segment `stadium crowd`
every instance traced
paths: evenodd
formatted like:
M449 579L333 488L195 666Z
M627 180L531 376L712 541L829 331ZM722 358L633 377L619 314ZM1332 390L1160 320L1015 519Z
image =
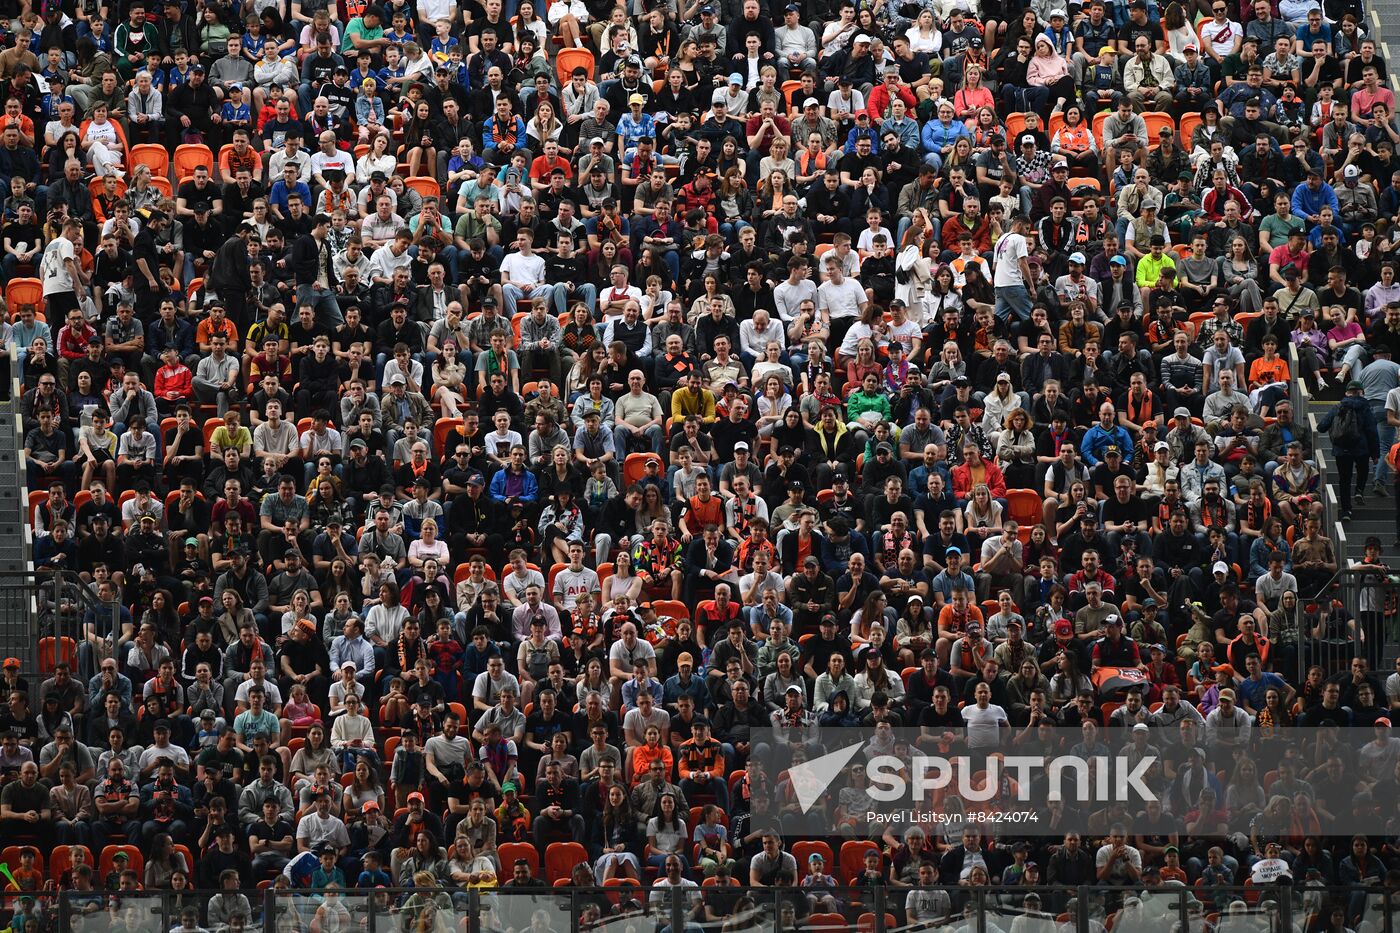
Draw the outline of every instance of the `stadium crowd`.
M641 1L553 0L31 3L1 3L4 362L20 383L36 569L87 590L42 605L41 670L2 665L0 830L20 844L14 886L79 891L83 913L103 910L102 890L221 889L183 927L242 928L256 882L327 888L708 884L700 912L718 922L739 908L725 884L790 887L793 918L854 908L841 887L913 886L900 918L931 923L959 904L930 886L1200 883L1208 891L1251 880L1400 885L1392 831L1400 762L1388 715L1400 706L1400 673L1378 680L1391 604L1336 600L1312 431L1289 401L1293 379L1342 398L1318 426L1330 436L1343 520L1369 496L1400 499L1392 444L1400 417L1397 116L1386 64L1358 0L1099 0ZM799 809L786 769L822 751L823 729L911 726L919 748L991 748L1059 724L1088 746L1161 751L1161 806L1081 814L1089 831L1026 839L967 831L886 833L849 867L840 843L867 836L868 784L859 760L819 807L831 831L795 860L782 820ZM1262 774L1253 753L1298 726L1364 726L1363 747L1303 738L1276 770ZM1363 896L1340 899L1328 929L1363 927ZM1341 814L1374 816L1374 837L1327 833ZM629 907L598 896L585 923Z

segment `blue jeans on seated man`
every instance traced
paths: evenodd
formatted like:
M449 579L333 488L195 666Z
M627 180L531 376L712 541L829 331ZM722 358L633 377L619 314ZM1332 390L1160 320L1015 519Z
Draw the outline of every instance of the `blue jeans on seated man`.
M720 235L727 245L732 245L737 243L737 237L742 230L753 226L744 220L735 220L733 223L725 222L718 225Z
M572 291L572 300L585 302L591 316L596 313L597 287L590 283L576 283ZM571 295L570 290L564 283L552 285L552 304L556 314L564 314L568 312Z
M628 451L629 440L638 436L625 425L615 425L613 429L615 449L619 460L624 459ZM652 452L660 455L664 438L663 428L658 425L651 425L644 430L642 435L649 444Z
M902 243L904 235L912 224L911 218L907 216L901 216L898 221L895 239L896 244ZM930 216L931 228L929 236L933 242L941 243L941 235L942 219L935 216Z
M502 292L505 304L505 316L507 320L511 319L518 309L518 305L522 299L528 301L533 299L536 295L549 296L551 287L543 282L532 287L529 293L514 284L502 284Z

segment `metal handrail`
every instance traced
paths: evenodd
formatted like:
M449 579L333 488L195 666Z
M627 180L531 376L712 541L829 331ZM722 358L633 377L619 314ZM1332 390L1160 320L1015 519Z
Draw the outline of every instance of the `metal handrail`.
M840 903L839 913L808 909L803 887L659 887L642 884L574 887L534 882L531 886L463 887L346 889L329 895L326 889L270 888L236 891L34 892L35 903L58 907L54 933L73 933L87 912L120 930L178 931L184 908L198 908L202 927L210 899L220 894L246 896L251 912L241 928L266 933L319 929L328 902L337 917L354 921L368 933L386 930L454 930L460 933L482 933L503 928L526 929L534 913L543 910L553 929L587 930L590 905L605 902L618 907L625 917L607 916L604 923L634 919L675 931L703 927L692 918L695 906L723 891L737 910L751 910L764 929L880 933L919 928L959 929L966 932L1002 930L1016 917L1071 933L1100 933L1107 927L1134 933L1141 927L1167 924L1187 932L1219 914L1264 918L1270 931L1300 930L1321 911L1339 904L1365 933L1394 933L1393 913L1400 908L1400 889L1377 886L1187 886L1174 883L1155 887L1098 884L1043 886L962 885L839 887L827 888ZM909 920L905 907L918 892L938 893L946 914L939 919ZM801 903L793 921L782 907ZM437 915L449 911L450 926ZM217 933L235 929L210 925ZM503 917L526 922L503 923Z

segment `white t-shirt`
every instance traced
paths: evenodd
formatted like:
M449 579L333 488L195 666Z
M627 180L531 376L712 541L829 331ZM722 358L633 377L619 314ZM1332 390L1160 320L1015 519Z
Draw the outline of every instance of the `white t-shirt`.
M501 264L501 270L505 275L505 281L530 284L539 284L544 281L545 269L545 260L537 254L533 254L527 257L517 252L506 255Z
M831 281L824 282L818 289L819 307L828 311L830 319L855 318L859 316L860 306L866 298L864 289L859 282L851 278L844 278L839 285Z
M1243 30L1239 24L1227 19L1224 24L1217 23L1212 19L1200 25L1200 37L1211 46L1218 56L1222 58L1232 53L1234 41L1243 35Z
M1008 233L999 240L994 251L994 288L1021 286L1026 285L1020 266L1020 260L1028 257L1026 238L1022 234Z
M648 641L638 638L634 647L630 651L622 639L618 639L612 646L609 653L609 660L617 662L625 672L630 674L638 664L645 662L654 666L656 654L653 648Z
M45 249L41 263L41 277L43 281L43 296L76 291L65 260L76 260L76 253L74 245L67 237L58 236Z
M981 709L975 704L968 704L961 711L967 730L967 739L969 747L974 748L994 746L999 743L999 727L1001 722L1008 722L1007 713L998 705L989 703L986 709Z
M886 332L891 343L897 342L903 345L907 354L912 349L913 341L922 337L922 329L912 319L907 319L903 324L887 323Z

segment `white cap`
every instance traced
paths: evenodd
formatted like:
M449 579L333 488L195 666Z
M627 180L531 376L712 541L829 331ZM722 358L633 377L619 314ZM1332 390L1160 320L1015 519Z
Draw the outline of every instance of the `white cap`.
M1355 164L1349 164L1344 169L1344 178L1351 178L1358 177L1361 173L1359 167Z
M819 100L814 97L809 97L804 100L802 106L805 108L811 106L820 106Z
M1168 443L1164 441L1158 441L1154 447L1154 451L1166 450L1170 451L1170 447Z
M866 34L862 33L856 35L853 40L853 45L862 43L869 44L872 42L871 37Z
M1049 14L1049 18L1059 17L1067 19L1068 17L1064 9L1055 8Z
M1212 568L1212 573L1220 573L1229 574L1231 569L1229 565L1222 561L1217 561Z
M1139 722L1134 725L1132 729L1133 732L1148 732L1149 728L1147 724Z
M742 449L746 451L750 449L749 444L744 441L737 441L733 446L733 450L738 450Z
M1081 252L1076 251L1068 257L1068 262L1072 263L1083 264L1086 262L1086 256Z
M1021 136L1019 140L1020 144L1024 145L1028 143L1035 144L1035 139L1034 135L1028 133Z

